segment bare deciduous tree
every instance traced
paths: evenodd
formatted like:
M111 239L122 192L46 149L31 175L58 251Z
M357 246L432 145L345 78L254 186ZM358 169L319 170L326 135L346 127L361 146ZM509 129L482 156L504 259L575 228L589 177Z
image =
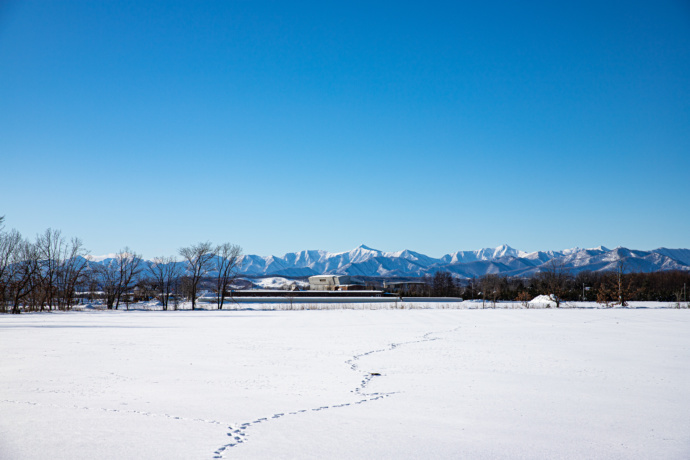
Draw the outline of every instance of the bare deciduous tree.
M572 277L571 274L564 261L559 260L554 258L549 261L544 271L540 272L536 275L538 281L544 294L552 296L557 308L559 307L567 291L569 283Z
M135 284L137 275L141 272L141 256L133 252L127 247L117 253L115 258L106 260L101 264L97 266L96 273L105 295L106 304L108 309L118 309L123 294Z
M189 288L192 305L192 310L194 310L196 305L196 300L199 282L208 272L211 267L211 261L213 257L213 245L209 242L204 242L179 249L179 254L184 258L187 263L187 269L189 281Z
M124 249L117 253L115 258L119 273L119 288L117 291L117 295L115 309L117 309L121 300L122 295L132 288L136 282L136 277L141 271L141 255L134 253L126 246ZM127 310L129 306L127 302Z
M50 311L54 308L63 309L70 309L73 303L77 284L82 283L87 263L84 257L87 253L79 238L73 238L67 244L60 231L48 228L44 233L37 236L35 246L39 259L39 269L36 274L38 286L34 293L36 307L42 311L46 306Z
M10 260L9 287L12 293L12 309L11 313L18 314L21 312L21 301L37 289L38 285L36 282L37 274L40 269L39 264L39 253L34 245L30 241L22 240L15 249Z
M615 271L610 271L603 274L597 295L597 302L608 307L614 305L618 304L624 307L628 306L628 302L641 292L642 289L633 285L633 279L630 277L626 277L624 273L627 267L624 258L617 262Z
M102 289L107 309L113 309L118 292L119 286L119 272L116 261L113 259L106 259L100 264L95 266L95 276L98 280L98 282Z
M65 309L70 309L75 302L75 298L77 286L84 283L87 277L87 262L85 258L87 252L83 247L82 241L78 238L72 238L69 244L65 246L65 252L58 270L58 281L59 297L58 295L59 306Z
M223 308L225 293L228 287L234 280L237 276L238 265L242 254L242 250L240 246L228 243L224 243L215 248L216 257L215 258L215 270L217 271L216 282L216 291L218 310Z
M480 287L482 291L484 300L488 299L491 300L493 308L495 308L497 300L502 297L502 291L504 290L504 286L506 282L505 278L496 274L487 274L480 278Z
M161 302L163 306L163 310L167 310L169 305L170 298L182 272L181 265L177 263L176 257L157 257L153 259L150 270L155 281L161 297Z
M40 269L37 273L40 281L41 297L39 308L42 312L45 305L51 311L56 304L57 286L59 268L62 263L64 240L59 230L55 230L48 228L43 234L37 235L35 246L38 254L40 265Z
M2 311L6 311L6 305L10 291L10 284L13 274L11 265L15 259L15 255L23 241L19 231L13 230L7 233L0 233L0 307Z

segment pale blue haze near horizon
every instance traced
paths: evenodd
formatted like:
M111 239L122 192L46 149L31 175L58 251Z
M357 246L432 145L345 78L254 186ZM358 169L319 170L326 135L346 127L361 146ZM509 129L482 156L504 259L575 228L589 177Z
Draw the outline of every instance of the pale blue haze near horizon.
M452 252L507 244L526 251L600 246L646 249L690 246L690 3L669 0L654 2L349 2L338 4L319 2L8 1L0 3L0 215L6 215L6 226L31 237L49 227L81 238L94 255L110 253L127 246L147 257L175 254L179 247L201 241L234 242L250 254L277 255L304 249L348 250L362 244L386 251L410 249L435 257Z

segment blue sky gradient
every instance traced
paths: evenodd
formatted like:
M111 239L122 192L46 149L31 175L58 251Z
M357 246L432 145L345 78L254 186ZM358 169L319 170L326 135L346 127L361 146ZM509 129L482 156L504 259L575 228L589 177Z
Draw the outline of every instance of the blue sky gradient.
M113 252L127 245L148 257L174 254L180 246L207 240L240 244L247 253L270 255L305 249L348 250L360 244L390 251L408 248L437 257L449 252L508 244L525 251L606 245L638 248L689 247L690 91L690 5L683 1L573 2L491 2L479 5L456 2L349 2L335 6L317 2L237 2L11 1L0 5L0 211L7 223L29 237L50 227L81 238L94 255Z

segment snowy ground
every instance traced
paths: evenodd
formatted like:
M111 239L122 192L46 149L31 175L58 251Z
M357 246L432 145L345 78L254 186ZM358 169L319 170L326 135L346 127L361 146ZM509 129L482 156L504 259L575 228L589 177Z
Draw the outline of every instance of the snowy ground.
M402 298L389 297L359 298L353 301L352 297L331 298L299 297L238 297L234 298L225 298L223 310L321 310L344 309L350 310L393 309L536 309L555 308L555 302L538 298L527 303L516 301L499 301L494 304L490 301L474 300L465 300L454 298L418 298L414 297ZM690 302L630 302L625 308L618 305L606 306L593 301L581 302L561 302L560 309L653 309L690 308ZM121 304L120 309L148 311L159 311L163 308L159 301L133 303L128 306ZM198 299L196 308L202 310L217 310L216 297L202 297ZM101 303L74 306L74 311L106 310L106 306ZM191 310L191 302L185 301L178 305L178 310ZM170 310L174 309L171 303Z
M0 315L0 459L110 459L137 458L193 459L230 458L395 459L416 458L690 458L690 311L671 309L424 309L402 310L100 312Z

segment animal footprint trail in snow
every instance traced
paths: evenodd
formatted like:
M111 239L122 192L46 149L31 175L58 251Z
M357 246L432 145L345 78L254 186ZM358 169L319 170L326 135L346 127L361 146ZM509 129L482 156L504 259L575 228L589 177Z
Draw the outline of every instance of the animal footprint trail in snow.
M381 372L365 372L364 377L358 386L349 392L364 398L355 401L324 406L309 409L305 409L284 413L276 413L268 417L259 418L251 422L246 422L235 428L231 425L227 434L233 441L220 447L214 453L214 458L224 458L228 450L241 444L247 442L248 436L246 431L254 425L287 416L291 416L326 410L348 407L382 399L393 395L399 392L379 393L365 393L364 391L371 380L377 377L382 377ZM406 342L392 343L383 348L369 351L355 355L350 359L344 362L354 371L360 371L357 362L362 358L377 353L395 350L397 348L405 345L440 340L440 338L432 338L431 336L439 332L432 332L424 333L421 339ZM453 332L459 329L458 327L446 332Z

